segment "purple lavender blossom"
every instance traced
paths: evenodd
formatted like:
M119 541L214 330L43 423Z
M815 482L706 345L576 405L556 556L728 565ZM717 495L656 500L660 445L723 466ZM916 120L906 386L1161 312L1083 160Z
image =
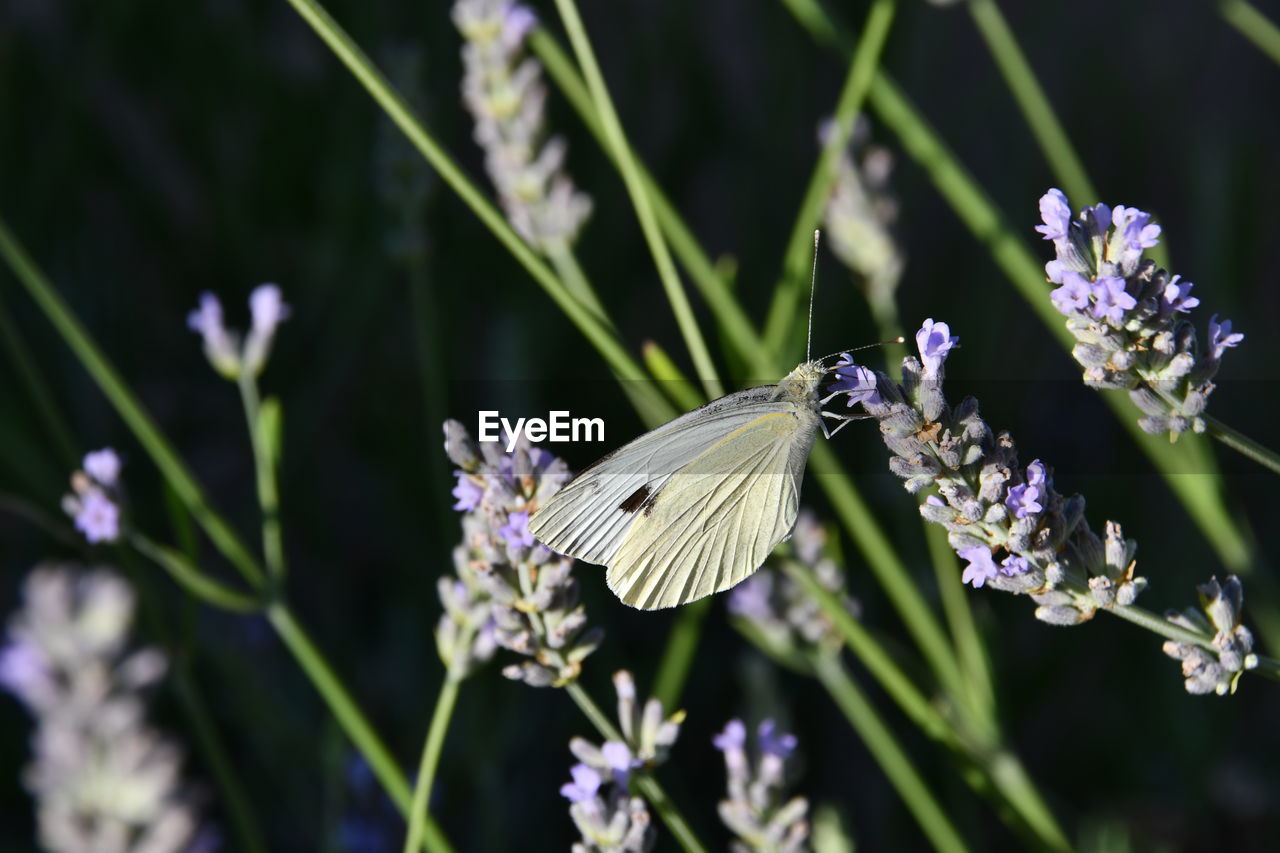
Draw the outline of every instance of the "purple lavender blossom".
M1165 287L1161 295L1161 310L1163 314L1171 314L1175 312L1187 313L1200 304L1200 300L1189 295L1193 284L1188 281L1182 280L1180 276L1174 275Z
M85 455L82 462L82 468L89 477L105 487L115 487L122 467L120 457L112 448L108 447L100 450L90 452Z
M713 737L712 742L716 749L726 753L731 750L740 750L745 747L746 737L746 728L742 720L735 718L727 722L723 731Z
M849 353L843 353L833 369L837 379L828 389L833 393L844 393L848 395L847 406L851 407L856 403L878 404L880 400L877 390L877 382L874 371L856 364Z
M959 338L951 335L948 324L940 321L936 322L931 318L925 320L922 326L915 336L915 340L920 353L925 377L936 376L947 355L958 344Z
M531 547L536 543L529 529L528 524L530 512L522 511L513 511L508 514L507 524L499 528L496 533L509 547Z
M80 496L79 509L74 518L75 527L83 533L87 541L93 544L116 541L120 536L119 509L115 503L100 490L92 489Z
M601 747L601 753L611 772L615 784L625 790L628 785L631 771L639 766L626 743L619 741L606 741Z
M1088 308L1093 290L1091 283L1079 273L1074 271L1061 271L1061 286L1051 292L1050 298L1057 310L1065 315L1069 315L1075 312L1083 312Z
M1041 486L1047 483L1048 476L1046 466L1038 459L1033 461L1026 467L1026 480L1029 485Z
M1125 279L1119 277L1109 276L1100 278L1094 283L1093 292L1096 300L1091 310L1094 318L1107 320L1110 324L1118 328L1124 325L1126 312L1136 307L1137 303L1136 299L1126 291Z
M588 800L596 795L600 788L603 780L599 773L585 764L579 763L572 766L570 770L572 781L561 786L559 793L571 802L576 803Z
M1023 574L1031 570L1031 564L1025 557L1014 554L1010 554L1000 563L1000 573L1008 577L1012 577Z
M762 753L785 760L794 752L797 746L797 739L794 734L786 733L776 733L776 722L771 719L767 719L760 723L757 732L758 742Z
M249 299L253 331L262 335L272 336L279 324L290 316L291 309L283 300L280 287L273 283L266 283L255 288L251 293Z
M993 560L990 548L983 546L972 546L958 551L958 555L969 563L962 574L962 583L971 583L974 588L981 588L986 582L995 578L998 570Z
M502 43L507 50L514 51L520 47L529 33L536 28L539 22L536 13L529 7L515 3L510 3L505 7L502 23Z
M1072 214L1067 198L1063 192L1055 188L1050 190L1040 199L1039 208L1044 225L1036 226L1035 230L1043 235L1044 239L1056 241L1065 239L1068 235Z
M1013 513L1015 518L1021 519L1042 511L1043 507L1038 501L1042 493L1038 486L1030 484L1024 484L1010 487L1005 501L1006 505Z
M458 470L454 472L457 482L451 493L457 500L452 509L470 513L477 508L484 496L485 490L483 486L475 481L468 473Z
M1227 348L1233 348L1239 345L1244 339L1243 333L1232 333L1232 321L1228 319L1219 323L1217 313L1210 318L1208 326L1209 342L1211 357L1216 360L1220 359Z
M1139 209L1117 205L1112 212L1111 221L1128 250L1140 252L1144 249L1155 247L1159 243L1160 225L1150 224L1151 215Z

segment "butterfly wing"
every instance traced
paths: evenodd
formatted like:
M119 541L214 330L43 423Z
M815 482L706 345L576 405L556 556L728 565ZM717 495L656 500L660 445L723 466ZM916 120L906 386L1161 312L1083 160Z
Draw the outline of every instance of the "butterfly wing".
M789 535L797 517L801 479L818 426L817 415L808 409L777 401L771 410L754 416L678 470L644 508L608 564L607 584L625 603L645 610L679 605L732 587L757 570L779 542Z
M643 435L584 469L539 509L530 519L530 531L537 539L556 552L597 564L610 564L631 527L643 516L647 502L663 490L674 474L730 434L763 415L777 411L780 404L773 400L776 386L762 386L727 395L679 417Z

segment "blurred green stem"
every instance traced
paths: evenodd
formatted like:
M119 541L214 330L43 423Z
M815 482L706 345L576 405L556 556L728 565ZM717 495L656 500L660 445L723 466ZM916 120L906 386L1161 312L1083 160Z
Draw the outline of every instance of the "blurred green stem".
M1092 184L1082 163L1033 70L995 0L968 0L967 7L1003 77L1014 97L1044 156L1067 195L1076 200L1076 206L1092 205L1103 200ZM1147 253L1159 266L1167 268L1169 264L1167 248L1162 242Z
M688 853L705 853L706 849L693 832L679 811L658 782L649 772L635 774L632 783L652 806L682 848ZM606 740L623 741L622 735L609 719L577 682L571 682L563 688Z
M764 381L777 378L779 372L762 348L750 319L661 188L641 163L633 156L641 181L654 209L655 215L670 245L715 316L717 324L756 373L755 380ZM591 96L571 60L549 32L539 27L530 34L528 42L554 81L615 165L619 162L617 152L610 146L603 126L595 111Z
M724 391L661 231L658 226L650 200L597 61L574 0L556 0L556 5L584 77L609 144L622 175L656 265L658 272L701 383L709 399L722 396Z
M262 518L262 540L267 573L272 583L278 587L284 580L286 568L280 519L277 477L279 438L278 417L270 413L279 411L274 404L265 415L260 400L256 377L248 368L242 368L238 382L255 464L256 485Z
M969 849L888 728L840 662L838 653L816 650L810 657L815 672L894 787L935 849L939 851L964 851Z
M696 654L703 624L712 607L712 598L706 598L680 607L668 636L667 644L658 666L654 684L654 694L669 712L677 707Z
M426 823L431 792L443 744L456 702L461 683L466 676L452 660L447 669L437 700L424 745L410 811L409 824L403 853L411 853L419 848ZM472 628L463 628L454 645L454 649L469 649L474 633ZM459 654L455 653L455 661L464 658Z
M865 100L896 10L896 0L873 0L865 24L862 37L853 53L828 136L816 163L793 226L784 258L783 274L776 286L765 324L763 336L767 350L780 356L788 352L791 335L800 327L798 323L805 315L797 310L802 301L814 251L813 233L821 221L823 208L837 174L837 165L848 144L856 120Z
M240 613L250 613L262 610L264 604L259 598L232 590L201 571L181 552L154 542L139 532L130 532L127 541L140 553L160 566L184 589L194 597L218 608Z
M1024 827L1047 849L1069 850L1071 845L1016 756L1000 745L998 729L992 724L976 725L971 721L960 729L958 722L945 717L915 686L903 673L901 667L830 591L823 587L806 567L792 560L782 561L782 570L800 585L807 595L814 599L849 647L885 691L927 736L955 750L974 764L990 780L994 792L1008 804Z
M1221 0L1218 4L1220 12L1224 18L1244 36L1274 61L1280 65L1280 28L1252 5L1244 0Z
M267 850L266 843L252 806L230 759L194 677L188 660L183 657L176 662L173 675L176 692L191 722L202 753L212 770L237 839L237 848L253 853Z
M267 608L266 616L324 700L350 740L361 754L399 812L407 817L410 813L412 794L407 781L390 752L375 732L321 652L317 648L284 602L276 601ZM444 853L454 850L430 814L424 814L423 847L432 853Z
M78 464L80 456L70 430L49 391L50 385L45 380L21 333L2 300L0 300L0 339L8 353L18 375L39 414L54 445L61 463L69 468Z

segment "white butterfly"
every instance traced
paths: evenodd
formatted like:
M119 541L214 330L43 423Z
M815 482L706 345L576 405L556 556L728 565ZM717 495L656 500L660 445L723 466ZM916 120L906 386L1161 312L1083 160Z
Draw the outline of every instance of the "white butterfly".
M534 513L528 527L534 536L554 551L608 567L607 586L626 604L646 610L677 606L732 587L756 571L779 542L789 537L796 521L803 472L819 427L830 436L822 416L847 421L851 417L822 412L817 388L827 368L819 360L803 362L776 385L752 388L724 396L647 433L589 466Z

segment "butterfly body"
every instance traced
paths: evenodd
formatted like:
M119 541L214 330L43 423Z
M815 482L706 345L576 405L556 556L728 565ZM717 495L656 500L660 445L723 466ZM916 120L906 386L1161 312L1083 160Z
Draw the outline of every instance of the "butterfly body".
M643 435L586 468L530 518L531 533L554 551L608 567L607 584L626 604L643 609L673 607L730 588L756 571L776 545L791 534L798 511L800 486L810 450L823 420L817 391L825 369L820 361L805 361L775 385L747 389L717 399Z

